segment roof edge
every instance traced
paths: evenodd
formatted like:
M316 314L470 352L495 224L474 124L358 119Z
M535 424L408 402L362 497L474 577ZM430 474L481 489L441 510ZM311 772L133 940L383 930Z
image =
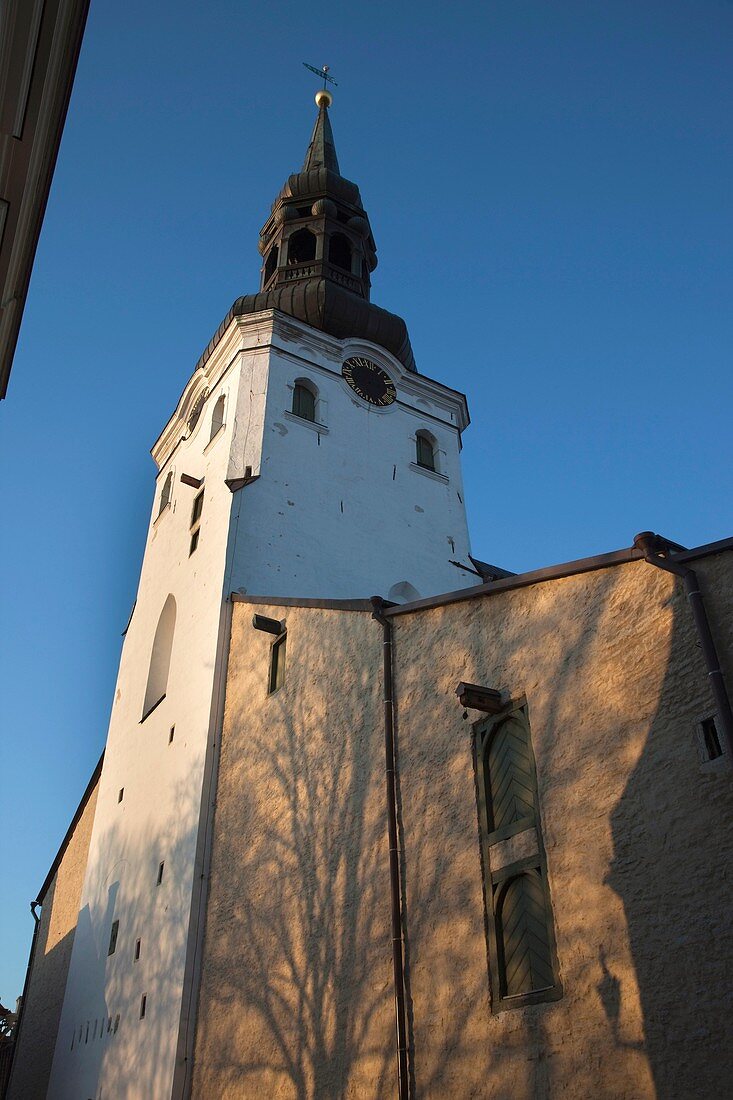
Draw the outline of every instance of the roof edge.
M632 562L643 560L644 555L633 547L546 567L479 585L388 608L383 612L387 617L433 608L515 589L551 580L555 580ZM690 549L672 556L675 561L686 562L733 549L733 537Z
M373 606L369 599L337 599L257 596L234 592L230 596L232 603L245 603L259 606L263 605L289 607L317 608L331 610L366 612L373 612Z
M92 793L100 777L105 753L104 749L95 767L70 824L40 890L33 904L43 904L43 899L54 877L75 829L82 815Z

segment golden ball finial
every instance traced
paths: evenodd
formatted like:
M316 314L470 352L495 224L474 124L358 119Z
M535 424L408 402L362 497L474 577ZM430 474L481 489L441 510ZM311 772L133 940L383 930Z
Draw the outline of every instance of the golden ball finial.
M319 108L324 107L328 108L332 105L333 99L333 95L325 88L318 91L315 96L315 100L316 104Z

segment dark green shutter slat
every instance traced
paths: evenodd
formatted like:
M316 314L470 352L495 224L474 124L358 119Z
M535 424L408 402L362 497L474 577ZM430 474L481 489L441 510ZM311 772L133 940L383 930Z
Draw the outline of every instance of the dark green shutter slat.
M539 875L533 872L520 875L511 881L503 896L498 916L503 960L503 968L506 996L514 996L552 987L554 980L544 891Z
M500 726L489 747L488 764L493 829L498 829L525 817L534 815L534 784L531 758L525 730L522 724L515 719L509 719Z

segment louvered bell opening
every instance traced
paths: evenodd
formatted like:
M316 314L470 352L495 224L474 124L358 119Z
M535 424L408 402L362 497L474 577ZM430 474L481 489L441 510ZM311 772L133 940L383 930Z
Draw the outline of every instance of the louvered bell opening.
M489 831L496 832L521 821L527 828L535 819L535 782L527 727L520 718L512 716L502 722L490 742L486 761Z
M514 997L551 989L555 983L546 899L539 868L518 875L503 887L498 902L496 914L501 992L502 997Z

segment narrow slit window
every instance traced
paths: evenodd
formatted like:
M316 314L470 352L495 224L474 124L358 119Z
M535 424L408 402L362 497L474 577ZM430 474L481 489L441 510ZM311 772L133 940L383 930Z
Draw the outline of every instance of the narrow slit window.
M169 506L171 498L173 477L173 472L169 471L162 486L159 504L158 517L162 514L165 509Z
M141 949L141 940L142 939L138 938L135 943L134 956L134 961L139 961L140 957Z
M284 631L272 644L270 654L270 663L268 689L268 693L272 694L278 690L283 685L285 675L286 641L287 635Z
M117 919L113 921L111 928L108 950L108 957L115 953L118 936L119 926L119 920Z
M190 524L191 538L190 536L189 557L195 552L199 543L201 519L202 515L204 500L204 489L195 498L193 503Z
M161 861L159 865L157 877L157 885L161 885L163 880L165 862Z
M144 1018L146 1014L147 995L143 994L141 998L140 1007L140 1019Z
M169 745L173 743L175 731L175 726L171 726L169 734L168 743Z
M118 795L118 803L122 803L124 796L124 788L120 788Z
M714 716L710 716L702 721L701 725L701 729L706 759L709 761L720 758L723 754L723 750Z

